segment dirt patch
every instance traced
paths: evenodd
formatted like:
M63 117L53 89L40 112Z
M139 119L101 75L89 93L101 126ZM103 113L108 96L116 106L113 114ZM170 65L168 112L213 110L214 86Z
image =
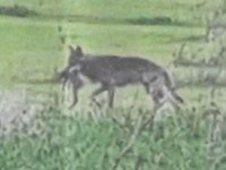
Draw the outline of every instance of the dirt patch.
M39 131L42 126L40 120L37 119L38 113L40 113L44 108L45 107L40 104L36 103L36 104L33 103L30 97L25 90L9 91L1 91L0 94L0 137L11 134L15 132L17 133L24 132L31 134L35 132Z

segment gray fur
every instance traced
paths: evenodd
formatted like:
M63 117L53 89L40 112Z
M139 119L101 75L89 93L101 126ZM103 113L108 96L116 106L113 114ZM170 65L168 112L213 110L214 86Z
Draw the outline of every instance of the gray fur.
M70 54L68 62L68 66L59 74L59 79L64 80L63 84L70 80L73 86L74 100L71 108L75 106L78 101L78 97L77 94L79 89L83 86L84 82L80 75L87 77L92 83L99 83L102 85L94 91L91 97L94 102L96 102L95 97L105 91L109 92L108 93L109 103L109 107L113 107L113 103L115 91L115 88L125 86L131 84L140 84L144 86L147 93L151 95L155 105L156 110L165 103L165 100L162 104L161 99L166 98L177 108L178 108L177 102L183 102L183 99L176 93L175 88L175 83L172 77L169 72L164 69L160 66L153 62L139 57L132 56L124 57L112 55L92 55L84 54L81 47L78 46L76 49L70 46Z

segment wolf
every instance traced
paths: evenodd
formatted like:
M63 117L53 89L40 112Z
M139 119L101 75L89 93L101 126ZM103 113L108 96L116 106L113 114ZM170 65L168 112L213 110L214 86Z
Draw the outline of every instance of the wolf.
M60 72L58 74L58 79L62 81L63 89L68 80L71 82L73 90L73 101L70 107L71 109L77 104L78 100L78 93L79 89L85 84L84 77L92 83L100 83L100 87L93 92L91 96L92 101L98 104L96 100L96 96L106 91L107 91L108 95L108 105L111 109L113 107L115 91L116 88L128 85L135 84L139 84L143 85L146 92L150 95L154 102L154 110L156 111L167 102L171 103L176 110L180 108L179 104L184 102L183 98L177 94L176 89L176 85L174 80L171 74L165 69L159 65L149 60L140 57L134 56L101 55L95 55L85 54L80 46L74 47L70 44L69 49L70 53L67 66Z

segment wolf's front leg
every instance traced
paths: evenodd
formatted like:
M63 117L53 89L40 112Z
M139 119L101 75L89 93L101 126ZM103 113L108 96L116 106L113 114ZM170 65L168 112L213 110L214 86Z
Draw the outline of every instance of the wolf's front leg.
M108 106L111 108L113 108L114 102L115 88L114 87L110 87L108 90L108 101L109 99L108 103L109 101Z
M94 103L99 107L101 107L101 103L100 103L96 100L96 96L102 93L108 89L108 86L104 85L102 85L92 93L91 97L90 97L93 103Z

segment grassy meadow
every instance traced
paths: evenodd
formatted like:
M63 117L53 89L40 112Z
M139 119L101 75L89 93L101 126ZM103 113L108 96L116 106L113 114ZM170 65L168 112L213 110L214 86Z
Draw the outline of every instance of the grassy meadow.
M121 0L117 2L113 0L39 0L35 1L23 0L0 1L0 7L10 7L21 6L34 12L23 17L2 14L0 9L0 91L4 92L25 89L26 94L36 103L43 103L42 110L34 114L34 119L21 127L20 131L14 130L9 134L0 136L0 170L108 170L112 169L119 170L200 170L204 169L221 170L226 169L225 156L225 105L225 89L211 86L203 87L189 86L179 89L179 93L185 98L186 103L180 112L163 110L170 115L154 123L150 119L150 125L143 127L142 123L146 121L152 113L152 104L150 97L146 95L142 87L130 87L117 90L114 109L110 109L105 106L98 108L90 104L89 97L95 85L88 85L79 92L80 100L74 111L68 111L63 104L59 102L63 95L58 84L41 83L52 78L55 66L60 70L65 66L68 55L67 44L80 45L86 53L102 54L137 55L155 61L164 66L169 67L177 77L181 77L185 80L199 69L190 67L172 67L172 62L181 45L185 42L190 46L189 51L203 45L206 31L205 17L214 9L218 8L221 4L221 0L214 1L206 0L173 0L169 1L159 0ZM6 108L11 106L10 100L3 105L4 97L1 97L0 106ZM29 114L23 110L21 114L16 107L14 112L23 115ZM6 131L0 123L0 132ZM100 96L105 105L105 97ZM0 108L0 116L4 114ZM28 109L33 108L28 104Z

